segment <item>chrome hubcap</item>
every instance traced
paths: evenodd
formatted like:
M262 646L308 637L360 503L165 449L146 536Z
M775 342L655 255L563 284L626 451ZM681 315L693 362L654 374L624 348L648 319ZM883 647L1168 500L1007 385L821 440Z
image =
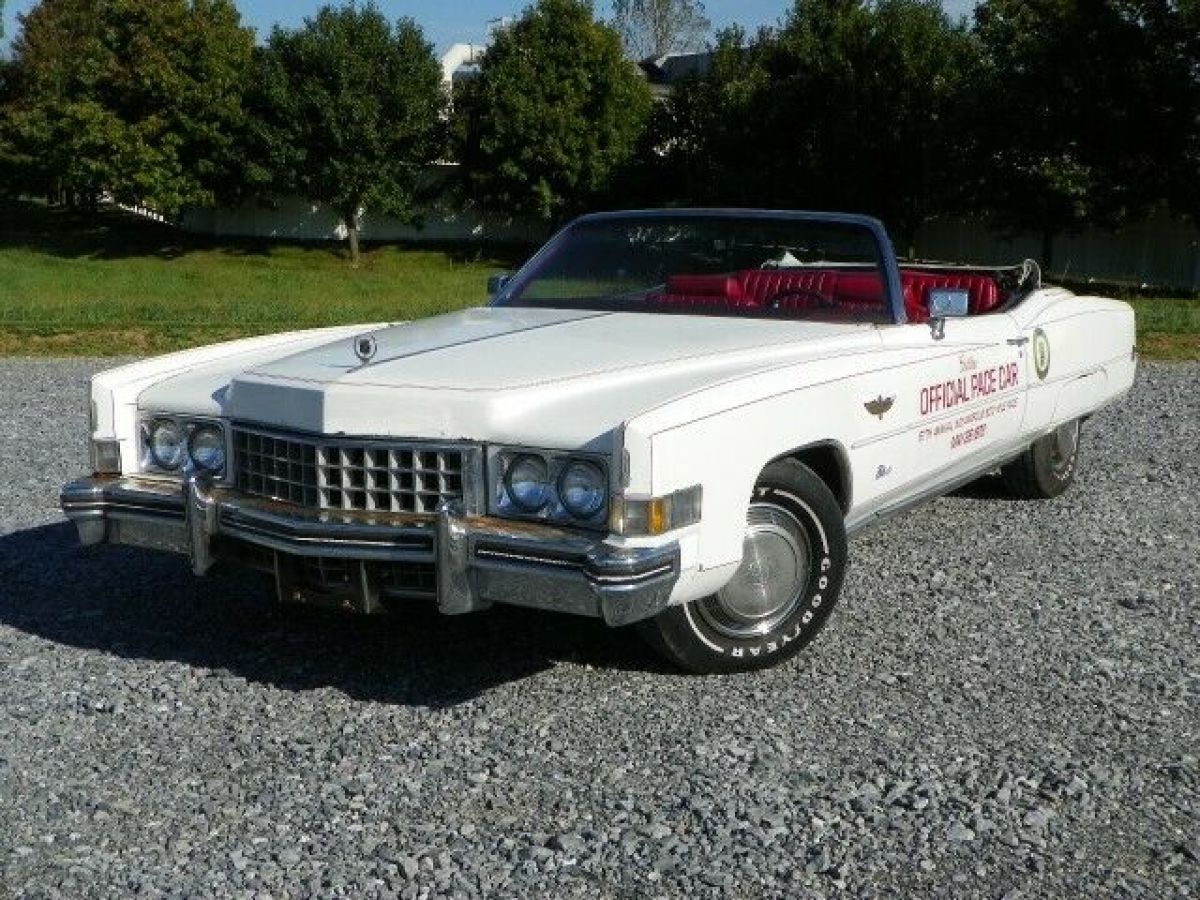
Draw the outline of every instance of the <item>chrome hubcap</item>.
M786 509L769 503L754 503L749 509L742 564L732 579L721 591L697 604L701 616L713 629L726 636L736 638L751 638L771 632L795 611L805 594L811 569L812 551L807 532L797 518Z
M1051 457L1051 463L1055 472L1060 474L1069 467L1076 453L1079 441L1080 429L1080 422L1076 420L1059 426L1054 433L1054 445Z

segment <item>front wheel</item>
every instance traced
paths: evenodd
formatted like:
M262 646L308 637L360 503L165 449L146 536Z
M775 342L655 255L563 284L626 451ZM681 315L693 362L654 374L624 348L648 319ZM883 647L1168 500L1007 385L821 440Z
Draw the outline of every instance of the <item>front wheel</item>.
M1021 499L1048 499L1059 496L1073 483L1078 464L1081 433L1081 421L1076 419L1061 425L1053 431L1034 442L1015 460L1001 469L1006 486L1011 494Z
M732 578L718 593L681 606L670 608L643 625L643 633L658 651L682 669L701 674L758 670L773 666L795 655L819 632L836 602L844 576L847 554L843 514L833 494L821 479L799 461L783 460L767 466L755 487L747 515L742 563Z

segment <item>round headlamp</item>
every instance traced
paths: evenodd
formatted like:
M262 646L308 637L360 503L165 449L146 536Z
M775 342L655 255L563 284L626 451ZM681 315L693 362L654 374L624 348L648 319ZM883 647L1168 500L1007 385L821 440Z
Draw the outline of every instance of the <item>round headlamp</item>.
M156 466L168 471L178 471L184 464L187 451L187 439L183 428L179 423L169 420L156 420L151 424L148 436L148 446L151 457Z
M203 425L196 428L191 435L188 448L191 460L196 468L211 474L219 473L224 469L226 460L225 444L223 432L215 426Z
M581 460L575 460L568 463L560 475L558 487L560 500L564 508L575 517L581 519L590 519L597 515L604 507L607 491L606 479L602 470L593 463Z
M514 458L505 473L504 482L506 493L515 506L527 513L537 513L550 503L552 493L547 462L541 457L530 454L523 454Z

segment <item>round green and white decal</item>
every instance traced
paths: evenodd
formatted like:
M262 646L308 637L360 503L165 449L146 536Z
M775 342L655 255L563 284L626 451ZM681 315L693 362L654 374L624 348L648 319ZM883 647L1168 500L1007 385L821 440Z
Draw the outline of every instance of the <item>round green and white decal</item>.
M1038 379L1043 381L1047 376L1050 366L1050 347L1048 339L1043 330L1039 328L1034 331L1032 342L1033 363Z

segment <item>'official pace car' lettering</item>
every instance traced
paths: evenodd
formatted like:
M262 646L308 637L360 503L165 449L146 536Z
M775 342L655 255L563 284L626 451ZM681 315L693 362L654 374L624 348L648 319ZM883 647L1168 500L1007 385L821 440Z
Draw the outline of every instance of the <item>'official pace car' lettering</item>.
M950 409L1019 385L1020 368L1017 362L1012 362L964 374L956 378L927 386L920 391L920 415L925 416Z

